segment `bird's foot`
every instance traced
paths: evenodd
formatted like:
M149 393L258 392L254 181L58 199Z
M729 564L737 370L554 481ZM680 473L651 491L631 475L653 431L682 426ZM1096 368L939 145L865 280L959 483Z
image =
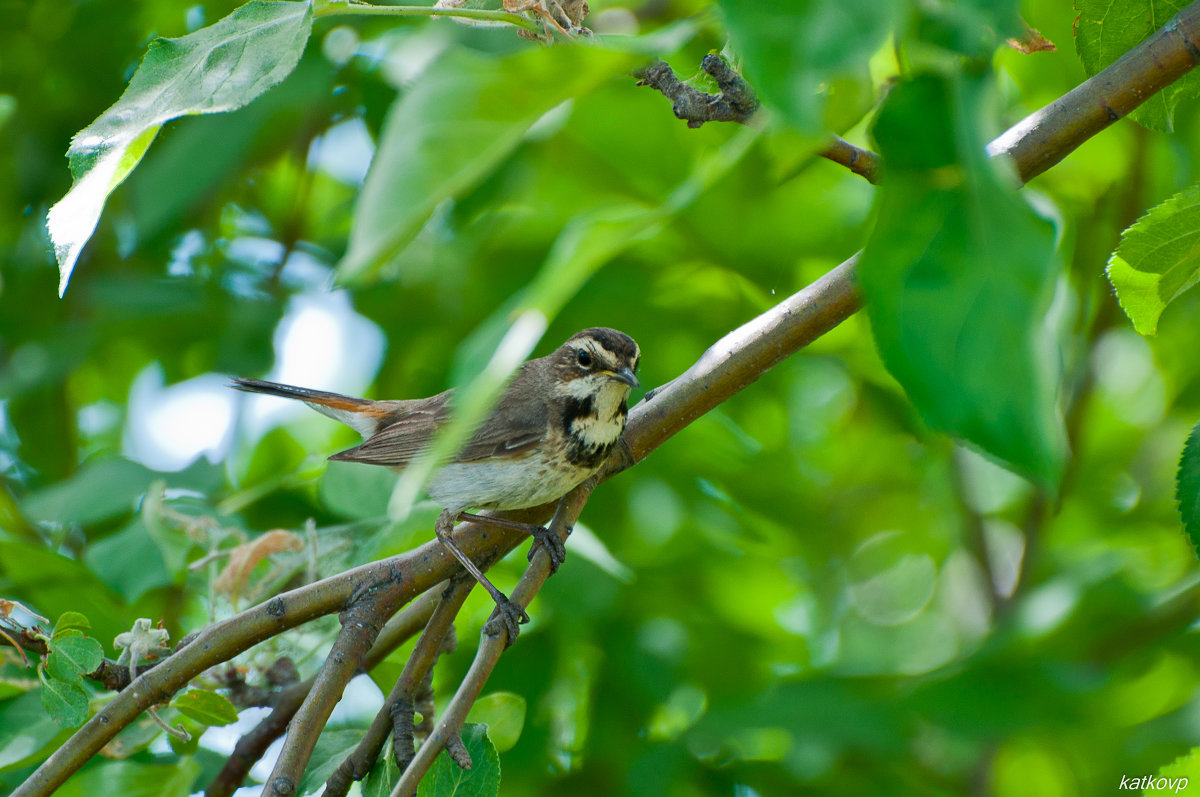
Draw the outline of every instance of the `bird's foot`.
M489 636L499 636L502 632L506 634L505 648L514 642L519 634L521 624L528 623L530 618L523 608L501 594L499 597L495 597L496 608L484 628L484 632Z
M566 551L564 541L547 527L530 525L529 532L534 539L534 543L531 547L527 556L528 561L532 562L539 547L546 552L550 566L550 575L556 573L559 567L565 560Z
M539 546L546 551L550 562L550 573L554 574L558 568L565 560L565 544L563 540L544 526L524 523L496 517L480 515L464 512L460 512L455 519L466 520L502 528L507 528L522 531L529 534L535 541L528 554L527 558L531 563Z

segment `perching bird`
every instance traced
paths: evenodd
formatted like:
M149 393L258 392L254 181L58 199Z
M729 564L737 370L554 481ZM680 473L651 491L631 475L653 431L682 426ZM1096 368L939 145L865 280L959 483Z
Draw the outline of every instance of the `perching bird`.
M624 431L630 389L639 385L636 375L641 353L634 339L610 328L589 328L575 334L551 354L522 364L493 410L455 458L437 468L428 485L428 494L445 508L434 525L439 542L491 593L508 629L510 642L517 637L518 623L528 621L527 614L496 588L454 542L450 533L466 509L512 510L540 505L560 498L597 471ZM319 412L351 426L365 438L360 445L332 456L330 460L360 462L402 469L425 449L453 412L453 389L425 399L376 401L253 379L234 378L231 388L300 400ZM483 522L526 530L545 548L555 569L565 554L561 541L542 527L478 517Z

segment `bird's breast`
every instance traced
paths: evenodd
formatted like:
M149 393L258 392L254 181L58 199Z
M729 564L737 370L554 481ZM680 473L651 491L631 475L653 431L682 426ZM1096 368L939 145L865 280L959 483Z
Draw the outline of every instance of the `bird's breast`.
M536 506L556 500L584 481L594 470L569 462L561 447L542 445L518 457L489 459L447 464L436 471L428 487L428 494L437 502L449 509L518 509Z

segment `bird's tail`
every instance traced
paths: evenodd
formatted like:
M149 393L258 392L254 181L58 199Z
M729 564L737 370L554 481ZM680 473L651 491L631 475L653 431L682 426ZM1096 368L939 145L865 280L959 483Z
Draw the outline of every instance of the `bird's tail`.
M376 432L380 413L371 411L377 403L371 400L262 380L237 377L231 377L230 387L244 392L257 393L298 400L305 403L322 414L349 425L365 437Z

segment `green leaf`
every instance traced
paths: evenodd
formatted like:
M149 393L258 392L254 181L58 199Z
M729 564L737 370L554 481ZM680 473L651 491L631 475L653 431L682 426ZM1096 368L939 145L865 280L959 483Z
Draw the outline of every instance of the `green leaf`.
M364 728L340 728L332 729L326 728L320 735L302 779L297 794L304 794L313 792L326 782L334 771L357 746L363 737Z
M66 611L61 614L55 625L53 635L58 636L64 631L70 629L89 630L91 626L90 622L84 614L76 611Z
M865 67L872 54L882 45L897 19L902 6L895 3L880 3L875 0L792 0L775 3L743 2L739 0L722 0L719 5L728 24L734 48L741 59L746 77L767 104L779 111L789 124L805 132L823 132L822 113L829 98L826 89L834 80L850 78L869 87L871 80Z
M1200 281L1200 184L1181 191L1149 211L1134 224L1123 232L1121 242L1109 260L1107 274L1117 293L1118 300L1137 331L1145 336L1155 334L1160 316L1167 304Z
M876 340L885 364L929 424L969 442L1044 484L1056 484L1066 457L1065 433L1057 409L1061 356L1049 314L1059 270L1054 228L1016 194L1016 184L985 158L979 118L986 115L982 80L927 76L896 86L880 113L873 131L889 170L876 204L877 222L862 259L859 274Z
M47 713L63 728L72 728L81 726L89 717L88 695L80 685L51 676L42 676L42 703Z
M148 487L142 506L142 519L147 533L159 549L164 564L176 583L183 584L187 574L187 556L194 544L192 540L180 526L167 520L164 503L166 485L164 480L157 480Z
M1019 0L964 0L960 2L921 4L917 7L914 21L911 25L913 37L933 47L961 54L971 59L980 61L991 58L995 50L1006 38L1020 36L1023 30L1019 15L1020 5ZM914 47L908 56L919 62L927 62L936 72L945 66L944 53L927 54Z
M91 673L101 666L103 659L103 647L98 640L85 636L72 636L55 640L53 645L52 655L57 655L66 660L75 671L81 674Z
M66 557L40 546L33 546L6 540L0 536L0 577L5 583L5 590L22 597L24 602L54 616L72 607L86 606L96 636L102 638L117 631L125 623L119 599L80 561Z
M238 720L237 708L225 697L211 690L193 688L175 697L170 704L186 716L200 723L210 726L225 726Z
M171 584L174 580L166 568L161 551L147 530L143 517L139 515L133 519L121 530L88 545L83 560L94 574L123 596L131 604L152 589Z
M488 735L498 752L504 752L512 748L520 738L526 715L526 702L523 696L510 692L495 692L477 700L469 711L467 721L484 725Z
M1076 7L1079 12L1075 25L1075 46L1084 68L1089 75L1095 75L1167 23L1174 15L1189 4L1189 0L1077 0ZM1174 112L1180 100L1196 96L1200 91L1200 74L1194 71L1185 75L1148 99L1128 116L1151 130L1172 132Z
M380 517L386 514L388 500L396 481L396 474L389 469L370 466L359 463L339 462L330 462L320 480L318 491L322 504L332 512L345 518L360 519Z
M72 664L69 660L54 652L47 654L45 664L46 672L54 679L79 686L83 684L82 675Z
M152 472L141 465L122 458L108 458L88 462L68 479L35 492L23 502L22 508L31 518L55 522L71 522L87 525L112 518L131 511L135 500L145 492L152 479Z
M1200 555L1200 423L1196 424L1186 441L1178 468L1176 497L1185 531L1196 552Z
M1172 763L1160 767L1157 774L1162 778L1167 778L1166 789L1161 789L1157 782L1159 778L1154 778L1156 788L1145 788L1142 794L1156 796L1164 793L1177 794L1185 794L1190 791L1187 787L1189 783L1200 783L1200 747L1193 747L1188 753L1175 759Z
M310 3L253 0L215 24L178 39L155 39L119 101L73 138L68 156L74 183L68 194L49 211L47 224L60 268L59 294L63 294L81 250L94 231L108 196L138 165L163 123L183 115L226 112L243 106L286 77L299 61L311 29L312 13Z
M49 714L44 705L45 698L36 691L30 691L23 695L0 703L0 771L23 766L35 756L51 747L64 732Z
M340 282L355 282L375 276L378 269L399 255L442 201L463 195L495 170L520 144L529 128L547 112L566 100L588 93L603 81L627 71L634 62L631 56L590 48L575 47L532 50L501 60L469 54L460 50L451 51L429 69L412 89L404 93L391 109L384 124L379 146L359 199L348 251L337 269Z
M384 755L379 758L362 781L361 788L363 797L389 797L400 777L400 772L391 755L391 745L389 744Z
M495 797L499 794L500 770L498 753L488 737L484 726L477 724L465 724L462 733L462 740L471 758L472 766L471 770L462 770L443 750L422 780L417 791L417 797Z

